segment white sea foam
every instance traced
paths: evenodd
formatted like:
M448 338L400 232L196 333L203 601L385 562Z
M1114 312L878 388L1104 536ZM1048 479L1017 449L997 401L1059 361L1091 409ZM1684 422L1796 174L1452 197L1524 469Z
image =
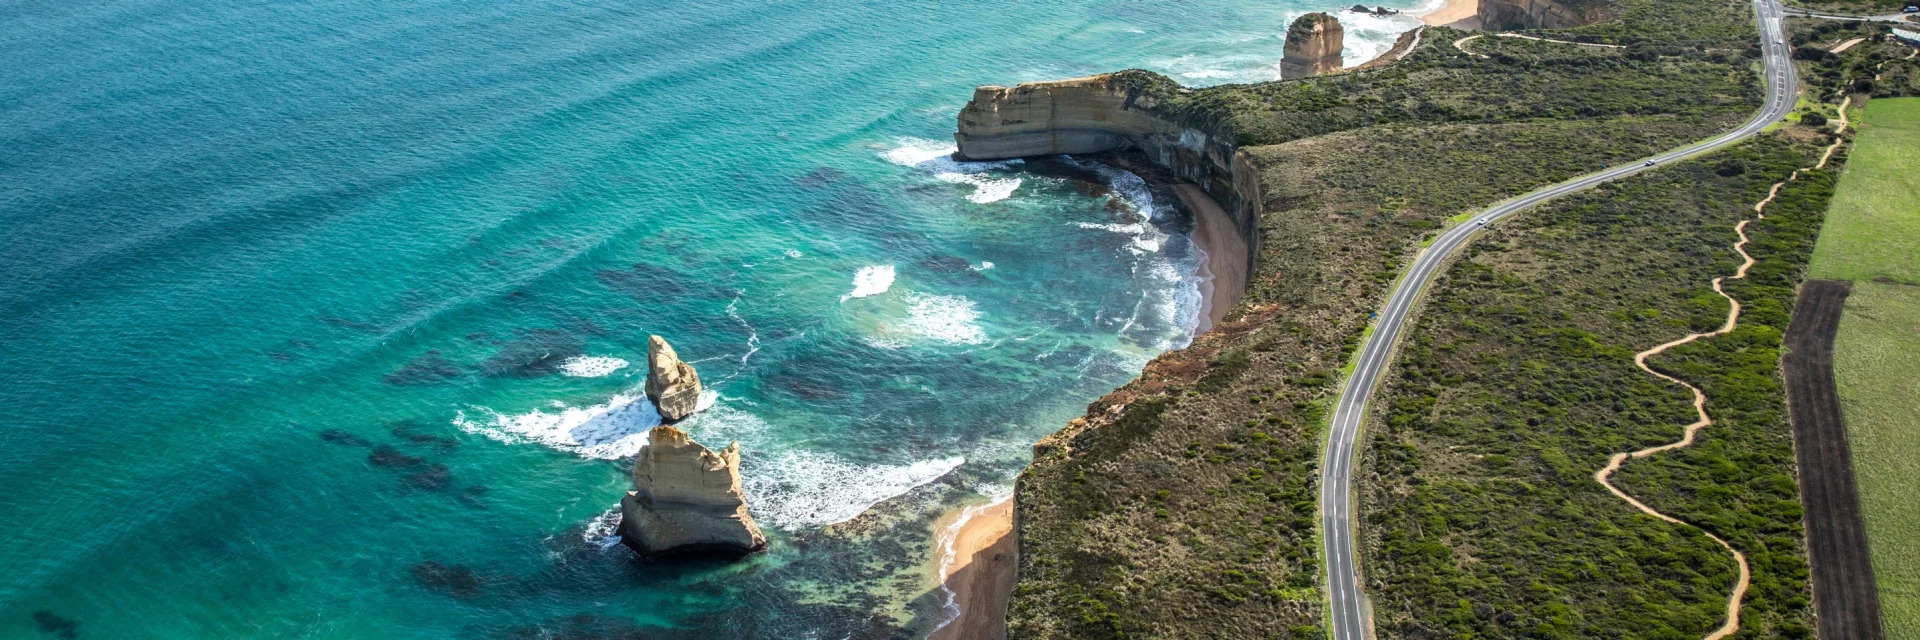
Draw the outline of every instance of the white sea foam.
M587 542L603 548L607 548L620 543L622 539L618 530L622 517L619 507L615 506L600 514L587 523L582 533L582 539Z
M570 358L561 364L560 369L562 374L571 377L603 377L628 366L629 362L621 358L583 355Z
M957 146L925 139L905 137L898 139L900 145L879 155L889 161L931 173L935 178L945 182L972 185L976 190L966 197L969 201L984 204L1006 199L1022 184L1022 179L1015 177L991 177L987 172L1020 164L1020 160L985 162L962 162L951 159L951 154L957 151Z
M852 292L841 297L842 303L850 299L867 297L884 293L890 289L896 277L896 270L894 265L873 265L860 268L855 275L853 281L854 288Z
M510 444L535 443L588 458L615 459L635 455L645 444L647 430L661 423L661 417L652 403L639 393L621 393L600 404L583 407L574 407L556 401L546 410L537 409L514 415L503 414L490 408L474 406L471 417L465 409L457 412L452 424L465 431ZM702 392L699 404L703 410L713 406L717 397L716 392Z
M743 487L755 516L773 526L789 530L827 525L851 519L875 504L932 481L960 466L965 458L953 457L897 465L857 464L830 454L803 450L770 452L748 445L743 455ZM645 449L647 431L661 422L655 407L640 394L619 394L600 404L577 408L555 401L549 407L510 416L481 406L457 413L453 423L463 430L509 444L537 444L592 459L630 458ZM732 441L765 442L770 425L757 416L716 402L717 393L703 392L699 411L677 425L706 446L718 448ZM583 533L583 539L606 547L618 542L617 525L619 518L617 508L592 519Z
M976 272L989 270L994 268L995 264L990 261L983 261L978 265L973 266L969 268Z
M965 462L961 457L925 460L903 465L866 465L852 463L833 455L809 451L786 451L764 458L743 459L743 484L755 517L779 528L791 530L822 526L850 520L879 502L900 495L943 476Z
M923 294L916 292L909 297L907 328L916 335L952 344L980 344L986 340L984 332L977 321L980 315L973 301L961 296Z
M785 258L796 259L803 257L803 253L796 249L788 249L784 251Z

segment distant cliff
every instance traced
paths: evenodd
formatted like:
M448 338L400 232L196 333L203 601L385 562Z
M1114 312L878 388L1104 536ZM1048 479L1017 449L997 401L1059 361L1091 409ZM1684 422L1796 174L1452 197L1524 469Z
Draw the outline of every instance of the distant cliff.
M1482 28L1491 30L1534 29L1553 29L1577 27L1613 18L1618 14L1620 7L1616 2L1588 0L1479 0L1478 13Z
M1251 255L1258 253L1257 216L1261 199L1257 174L1250 158L1240 152L1232 134L1165 108L1165 97L1191 91L1156 73L1134 70L1061 81L1024 83L1014 87L980 86L960 113L955 137L961 158L979 160L1067 154L1081 154L1135 149L1182 178L1200 186L1230 214Z
M1285 38L1284 53L1280 68L1281 80L1287 80L1322 75L1339 71L1343 65L1342 58L1344 31L1338 20L1331 15L1316 12L1304 15L1294 21L1287 31Z

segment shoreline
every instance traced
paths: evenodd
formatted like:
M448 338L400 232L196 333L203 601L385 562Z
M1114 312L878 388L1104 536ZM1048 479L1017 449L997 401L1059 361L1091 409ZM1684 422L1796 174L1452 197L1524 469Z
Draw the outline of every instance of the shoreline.
M1479 0L1446 0L1440 7L1418 15L1419 19L1427 26L1443 26L1464 29L1478 30L1480 26L1478 11Z
M1201 279L1200 290L1202 297L1200 318L1193 332L1195 336L1204 333L1224 319L1227 312L1237 305L1244 294L1248 277L1249 250L1246 241L1240 236L1232 219L1209 195L1193 184L1178 184L1173 187L1187 209L1193 213L1195 225L1189 237L1206 257L1197 264L1196 273Z
M928 640L1000 640L1006 637L1006 610L1017 576L1017 548L1013 534L1013 495L1009 494L989 503L954 509L935 524L941 555L938 569L940 589L948 594L948 601L943 607L950 617L929 634Z
M1006 609L1017 580L1017 546L1014 534L1014 499L1012 493L987 503L954 508L935 523L938 588L948 596L943 608L948 617L928 635L929 640L1000 640L1006 637ZM1184 205L1194 215L1195 225L1189 236L1205 257L1195 264L1202 298L1200 315L1193 333L1197 336L1220 322L1245 294L1249 250L1229 215L1206 193L1193 184L1172 185Z

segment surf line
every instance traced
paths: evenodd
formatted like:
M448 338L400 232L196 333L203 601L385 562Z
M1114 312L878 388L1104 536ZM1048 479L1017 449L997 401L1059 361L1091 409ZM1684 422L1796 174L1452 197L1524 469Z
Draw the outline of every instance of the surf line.
M1675 377L1660 373L1647 365L1648 358L1684 344L1729 333L1736 327L1742 308L1741 302L1724 291L1723 282L1730 279L1746 279L1749 269L1757 262L1743 248L1751 241L1745 230L1752 221L1765 218L1764 208L1774 200L1782 187L1798 178L1803 169L1797 169L1786 179L1771 186L1767 197L1754 206L1755 218L1738 222L1734 228L1739 239L1732 247L1744 260L1733 276L1717 277L1711 281L1712 289L1731 304L1723 326L1711 332L1694 333L1635 354L1635 365L1649 374L1688 389L1693 395L1693 403L1698 419L1685 427L1682 438L1674 442L1627 453L1614 454L1607 465L1594 474L1593 478L1615 496L1627 502L1640 511L1667 522L1695 528L1724 548L1734 557L1739 569L1738 579L1729 596L1724 625L1705 636L1705 640L1719 640L1735 633L1739 627L1740 604L1750 585L1751 570L1745 555L1725 540L1703 528L1657 511L1624 492L1610 482L1610 478L1629 458L1644 458L1659 453L1691 446L1699 431L1714 424L1705 408L1707 397L1700 389ZM1827 147L1817 164L1809 169L1823 169L1834 151L1845 141L1842 137ZM1840 110L1841 116L1836 133L1843 132L1847 125L1845 110L1847 105L1844 101Z

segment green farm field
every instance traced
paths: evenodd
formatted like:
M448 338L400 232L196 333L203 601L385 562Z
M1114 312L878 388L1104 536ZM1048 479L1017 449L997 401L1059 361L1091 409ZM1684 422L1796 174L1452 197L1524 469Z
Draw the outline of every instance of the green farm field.
M1811 265L1812 277L1854 280L1835 342L1834 366L1839 398L1847 426L1885 628L1891 640L1920 640L1920 539L1920 504L1910 496L1913 479L1920 476L1920 396L1920 259L1920 153L1920 98L1876 99L1867 104L1857 144L1834 198Z
M1861 115L1859 138L1833 201L1812 262L1812 277L1853 280L1859 282L1887 279L1910 285L1920 285L1920 216L1920 143L1920 97L1870 100Z

